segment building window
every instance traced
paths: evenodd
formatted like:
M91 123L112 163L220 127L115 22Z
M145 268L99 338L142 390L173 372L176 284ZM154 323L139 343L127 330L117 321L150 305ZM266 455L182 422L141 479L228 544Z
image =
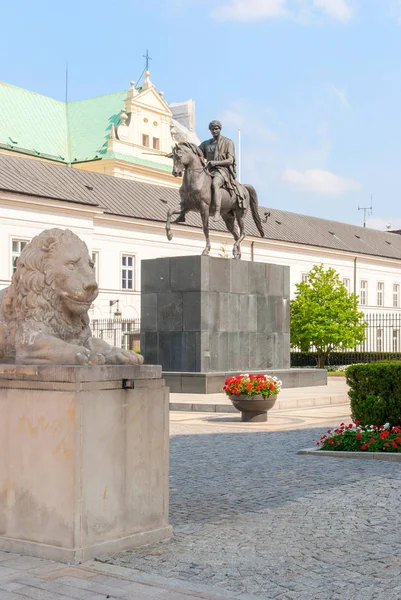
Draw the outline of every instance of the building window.
M11 267L12 274L14 274L16 270L17 262L18 259L24 247L28 244L28 240L17 240L13 239L12 242L12 262Z
M122 258L122 289L126 289L131 290L135 289L135 278L134 274L135 264L135 257L131 255L123 255Z
M382 352L383 350L383 329L377 329L376 332L376 351L378 352Z
M301 273L301 281L303 282L307 282L308 280L308 273Z
M365 280L361 280L360 285L360 305L367 305L367 304L368 282Z
M383 306L384 304L384 283L382 282L378 282L377 285L377 306Z
M158 150L160 150L160 139L155 137L153 137L153 149Z
M399 352L399 340L400 330L398 329L393 329L392 343L393 351L394 352Z
M149 135L143 134L142 135L142 145L146 147L149 147Z
M348 278L343 278L343 283L345 287L348 294L350 293L350 279Z
M99 283L99 251L92 251L92 261L94 265L94 270L96 282Z
M393 284L393 307L394 307L398 308L400 305L400 285L398 284Z

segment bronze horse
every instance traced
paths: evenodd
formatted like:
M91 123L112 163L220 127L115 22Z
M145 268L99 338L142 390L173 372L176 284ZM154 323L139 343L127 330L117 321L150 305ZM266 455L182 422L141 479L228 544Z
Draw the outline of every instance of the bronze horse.
M181 199L180 206L168 210L166 224L167 239L171 240L173 236L171 229L171 217L178 214L173 223L184 222L186 213L193 211L200 212L206 241L206 246L202 254L209 255L211 247L209 233L209 216L215 214L215 207L212 201L211 176L206 166L206 162L200 149L194 144L187 142L181 142L176 145L169 157L173 158L173 176L180 177L184 172L182 185L179 191ZM237 184L242 190L244 199L241 206L235 194L231 194L226 188L222 190L221 216L225 223L228 231L233 235L235 242L233 248L233 257L237 259L241 258L240 244L245 237L245 228L244 219L250 206L253 219L261 237L265 237L261 221L258 211L258 198L255 189L250 185ZM238 232L236 220L239 228Z

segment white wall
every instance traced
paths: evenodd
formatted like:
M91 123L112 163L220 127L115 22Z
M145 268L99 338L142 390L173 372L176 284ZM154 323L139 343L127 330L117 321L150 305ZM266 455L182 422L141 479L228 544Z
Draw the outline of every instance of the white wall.
M54 227L69 228L83 238L90 249L99 252L99 296L91 313L92 319L108 318L113 315L117 305L110 307L110 301L119 300L119 305L123 318L133 319L140 317L140 264L143 259L201 253L205 244L202 231L187 227L173 226L174 239L168 242L163 224L105 215L99 209L60 202L6 194L1 194L0 202L0 287L8 286L11 276L11 247L13 239L29 240L44 229ZM301 281L302 273L307 273L314 265L323 263L325 267L332 266L343 277L350 278L350 292L354 291L354 261L355 255L337 251L259 239L246 239L242 245L243 260L251 260L251 242L254 241L254 260L287 265L291 267L291 297L295 292L295 284ZM361 255L357 257L356 271L357 291L359 295L360 279L368 280L368 305L362 309L368 313L389 313L401 311L393 307L393 283L401 284L401 261ZM135 257L135 288L131 291L121 289L121 258L124 253ZM229 234L212 232L212 255L221 256L221 246L226 243L226 250L231 257L233 239ZM384 307L378 307L376 303L377 281L384 281Z

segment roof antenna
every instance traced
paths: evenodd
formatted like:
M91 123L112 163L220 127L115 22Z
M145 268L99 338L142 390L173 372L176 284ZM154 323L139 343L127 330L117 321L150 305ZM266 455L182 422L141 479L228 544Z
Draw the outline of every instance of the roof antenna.
M373 198L371 194L371 202L370 207L359 207L358 205L358 211L361 210L365 211L364 212L364 218L363 227L366 228L366 218L368 214L372 215L373 213Z

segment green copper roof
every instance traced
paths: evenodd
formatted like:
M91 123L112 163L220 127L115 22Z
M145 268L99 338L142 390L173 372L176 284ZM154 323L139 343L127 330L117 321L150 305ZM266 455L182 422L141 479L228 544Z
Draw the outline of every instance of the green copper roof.
M123 91L86 100L68 103L67 108L67 117L69 137L70 154L71 162L93 160L97 154L98 158L107 151L107 140L109 137L112 124L117 125L119 121L121 110L124 106L124 100L128 92Z
M20 153L41 156L58 162L69 163L90 161L99 158L117 158L121 160L154 168L163 171L170 171L171 167L155 162L132 157L122 154L107 153L107 144L112 124L117 125L127 92L126 90L86 100L66 103L32 92L0 82L0 148Z
M68 162L66 107L65 103L13 86L0 82L0 141L1 147L31 154L41 154L48 158L64 162Z

